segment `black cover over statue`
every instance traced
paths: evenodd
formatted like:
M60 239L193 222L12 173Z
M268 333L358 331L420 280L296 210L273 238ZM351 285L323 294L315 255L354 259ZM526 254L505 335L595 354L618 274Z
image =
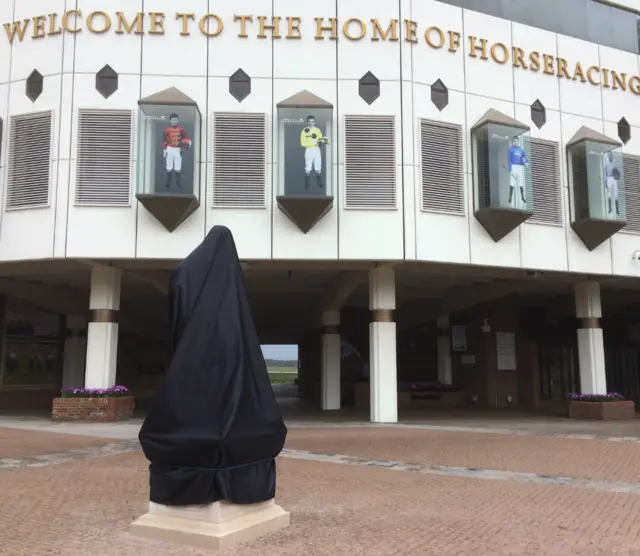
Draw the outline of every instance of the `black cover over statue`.
M259 503L274 498L276 485L275 458L283 448L287 432L269 378L244 288L242 271L231 232L225 227L215 226L205 239L173 272L170 285L171 320L173 357L167 376L141 429L139 439L145 455L150 462L150 501L166 505L204 504L224 500L239 504Z

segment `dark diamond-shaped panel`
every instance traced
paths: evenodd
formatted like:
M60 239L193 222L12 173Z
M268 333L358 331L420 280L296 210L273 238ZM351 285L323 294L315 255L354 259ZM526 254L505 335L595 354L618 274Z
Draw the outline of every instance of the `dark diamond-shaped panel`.
M620 220L596 219L586 218L572 223L571 226L574 231L580 238L587 248L592 251L612 236L626 225L626 222Z
M41 94L42 94L43 90L43 77L37 70L33 70L33 72L29 76L26 81L26 96L34 103Z
M542 103L537 99L531 106L531 119L536 126L540 129L546 122L546 110Z
M118 90L118 75L116 71L108 65L106 65L96 73L96 82L95 86L97 91L105 98L108 98Z
M479 210L475 212L475 216L495 242L499 241L515 229L522 223L532 216L532 212L506 208L492 208L488 207Z
M309 232L330 210L333 205L333 196L278 196L277 199L278 206L287 217L305 234Z
M618 131L618 135L623 144L627 144L631 137L631 132L630 125L624 117L617 123Z
M179 195L169 194L165 195L153 194L139 194L135 196L145 208L171 233L190 216L199 206L199 202L195 195Z
M434 105L441 111L447 106L449 101L448 96L448 89L440 79L439 79L431 85L431 99Z
M369 71L359 80L359 94L362 99L369 104L372 104L380 95L380 81L376 76Z
M242 102L251 92L251 78L241 69L239 69L233 73L229 79L229 92L238 102Z

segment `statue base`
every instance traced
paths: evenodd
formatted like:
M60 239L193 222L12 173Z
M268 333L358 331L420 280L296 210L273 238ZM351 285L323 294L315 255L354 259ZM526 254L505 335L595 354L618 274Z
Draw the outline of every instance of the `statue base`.
M131 527L131 533L139 537L187 545L205 549L224 550L236 545L288 526L290 521L290 514L272 500L263 503L247 505L239 505L223 501L201 506L165 506L150 502L149 511L134 522Z

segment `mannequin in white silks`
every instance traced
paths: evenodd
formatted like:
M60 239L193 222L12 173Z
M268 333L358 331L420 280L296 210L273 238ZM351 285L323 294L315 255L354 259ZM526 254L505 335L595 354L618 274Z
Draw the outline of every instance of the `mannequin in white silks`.
M509 205L515 209L522 210L526 210L526 171L525 169L529 164L525 151L520 145L519 137L514 137L512 141L512 145L509 149L508 154L508 169L510 173Z
M615 216L619 218L620 214L618 197L619 189L619 185L620 171L616 166L613 159L613 153L610 152L605 155L604 169L605 179L605 190L607 201L608 216L613 218L613 208L615 208Z

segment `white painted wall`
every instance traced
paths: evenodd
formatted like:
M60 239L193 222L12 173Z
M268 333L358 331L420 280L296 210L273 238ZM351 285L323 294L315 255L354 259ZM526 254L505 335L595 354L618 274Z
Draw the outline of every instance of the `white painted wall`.
M617 121L624 116L632 126L632 138L624 151L640 155L640 114L636 95L587 85L468 56L468 35L582 62L585 68L592 63L636 75L640 73L638 56L458 8L432 0L339 0L337 8L288 0L274 0L272 9L259 0L238 0L209 9L209 0L184 0L178 9L202 15L214 10L226 23L222 35L208 41L193 24L191 37L180 37L180 22L170 17L178 7L169 0L146 0L144 10L167 13L164 36L65 34L40 40L26 39L11 46L4 35L0 39L0 115L5 121L0 163L0 185L5 183L9 115L52 109L54 114L50 207L42 209L0 212L0 260L45 259L54 257L145 258L182 258L197 245L212 226L220 223L232 229L242 259L315 259L418 260L639 276L640 265L631 261L631 253L640 247L640 236L621 232L590 253L569 227L569 196L564 155L565 142L584 124L615 138ZM170 234L135 200L136 153L134 128L131 206L122 208L78 207L74 206L77 114L83 108L133 109L137 116L137 99L174 85L197 101L204 121L201 169L201 206L186 222ZM496 244L473 216L473 183L469 129L491 107L531 125L531 136L561 142L564 227L525 223ZM278 208L276 104L305 88L334 104L334 137L332 155L334 209L305 236ZM267 189L265 209L212 208L213 118L214 112L253 112L267 114ZM396 118L397 204L396 210L354 210L344 208L344 116L352 114L392 115ZM465 132L466 217L429 213L421 211L419 119L424 118L460 124ZM420 43L314 40L314 16L346 18L412 19L418 22ZM257 23L249 24L250 39L238 39L233 15L240 14L300 16L304 35L300 41L257 39ZM0 3L1 23L77 7L71 0L6 0ZM422 37L427 24L463 33L458 53L426 46ZM119 73L119 90L106 101L95 89L95 74L107 63ZM240 104L228 93L228 77L240 67L252 78L252 94ZM358 96L358 80L369 70L381 80L381 97L370 106ZM45 76L44 93L33 103L25 96L25 80L34 68ZM449 105L441 112L431 103L429 86L440 78L449 89ZM530 120L530 105L538 98L547 110L547 124L539 131ZM122 11L130 15L142 9L142 0L112 0L108 13ZM76 0L83 13L106 8L102 0ZM619 2L640 9L639 0Z

